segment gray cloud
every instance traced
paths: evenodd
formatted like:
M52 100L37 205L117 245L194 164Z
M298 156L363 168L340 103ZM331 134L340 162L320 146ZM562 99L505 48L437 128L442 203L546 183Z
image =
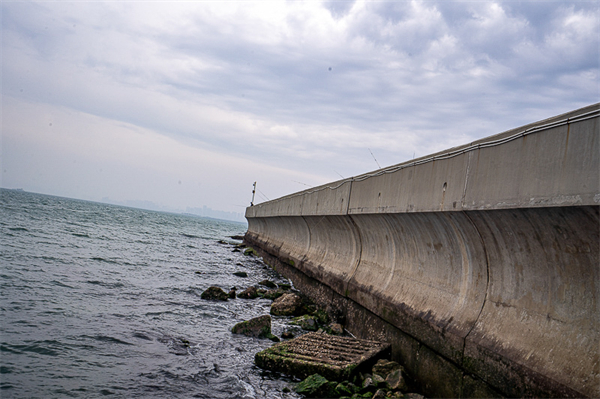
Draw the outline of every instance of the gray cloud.
M131 135L135 127L172 140L169 148L220 154L248 174L248 182L260 175L242 165L270 171L269 179L306 180L313 185L375 168L369 147L384 166L465 142L598 101L599 11L595 2L399 2L325 2L194 3L2 3L3 103L9 98L32 104L45 104L48 111L62 109L97 117L105 123L129 126L122 134ZM277 182L270 197L275 197L303 187ZM208 173L221 183L224 178L206 164L194 160ZM16 136L3 128L12 148L17 148ZM131 161L140 171L148 165L137 157ZM20 120L13 118L10 125L15 129ZM43 107L33 107L31 112L42 112ZM18 182L18 175L3 176Z

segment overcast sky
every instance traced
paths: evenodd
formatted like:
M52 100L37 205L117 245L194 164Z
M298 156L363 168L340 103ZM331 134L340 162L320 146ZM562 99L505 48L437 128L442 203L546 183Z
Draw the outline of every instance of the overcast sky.
M599 1L343 1L31 2L1 2L2 119L1 187L93 200L143 200L178 209L204 206L241 213L251 200L252 182L258 181L257 203L314 186L377 169L441 150L600 101L599 59L600 5Z

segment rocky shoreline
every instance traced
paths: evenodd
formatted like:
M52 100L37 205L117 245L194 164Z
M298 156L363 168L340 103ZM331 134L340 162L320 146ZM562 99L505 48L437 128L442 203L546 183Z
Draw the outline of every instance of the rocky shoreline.
M200 295L203 300L227 301L237 298L247 300L259 298L273 300L270 309L270 315L264 315L238 323L231 328L232 333L255 337L259 339L269 339L275 342L293 339L300 327L302 333L315 332L340 336L349 335L343 328L343 320L337 320L334 315L329 315L322 309L316 306L311 299L286 283L275 283L269 280L263 280L257 284L249 286L238 293L238 287L231 287L228 292L217 286L211 286ZM395 398L420 399L424 397L417 393L410 393L410 380L401 365L388 359L379 359L371 370L354 373L350 378L342 381L328 380L317 373L312 374L292 388L295 392L309 398ZM279 338L271 333L271 316L286 317L291 328L283 332ZM258 256L256 251L242 243L230 243L220 240L221 244L234 245L233 252L241 252L250 257ZM238 271L232 274L243 279L249 277L245 271ZM232 239L242 239L236 236Z

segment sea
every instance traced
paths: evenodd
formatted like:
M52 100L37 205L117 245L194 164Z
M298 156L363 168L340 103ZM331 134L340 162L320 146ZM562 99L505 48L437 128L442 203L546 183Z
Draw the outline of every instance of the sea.
M254 354L272 345L272 341L232 334L230 330L236 323L269 313L271 301L264 299L235 299L224 302L202 300L201 293L213 284L227 290L234 286L240 290L266 279L279 283L291 283L256 258L235 251L238 240L231 238L245 234L246 224L185 215L158 212L12 190L0 189L0 398L299 398L293 391L294 380L287 376L262 370L254 365ZM273 317L273 334L279 335L290 326L287 318ZM247 272L247 278L232 275L238 271Z

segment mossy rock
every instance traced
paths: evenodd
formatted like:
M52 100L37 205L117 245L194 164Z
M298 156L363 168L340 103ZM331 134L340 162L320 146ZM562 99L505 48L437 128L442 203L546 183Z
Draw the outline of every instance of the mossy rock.
M276 337L271 334L271 317L267 315L262 316L238 323L231 329L232 333L237 334L241 334L254 337L272 339Z
M247 256L258 256L258 254L256 250L253 248L249 247L242 253Z
M277 284L269 280L263 280L258 283L260 285L267 286L265 287L273 289L277 288Z
M298 384L295 391L300 394L310 398L317 398L330 397L335 394L335 387L337 383L335 381L331 382L324 377L318 374L313 374Z
M228 294L220 288L215 286L211 286L201 294L201 298L207 300L214 300L227 301L228 297Z
M321 309L317 309L313 314L313 315L320 324L325 325L329 322L329 317L325 311Z
M319 329L319 325L317 320L315 316L309 315L304 315L294 318L293 320L290 324L298 325L299 326L303 329L309 331L316 331Z

